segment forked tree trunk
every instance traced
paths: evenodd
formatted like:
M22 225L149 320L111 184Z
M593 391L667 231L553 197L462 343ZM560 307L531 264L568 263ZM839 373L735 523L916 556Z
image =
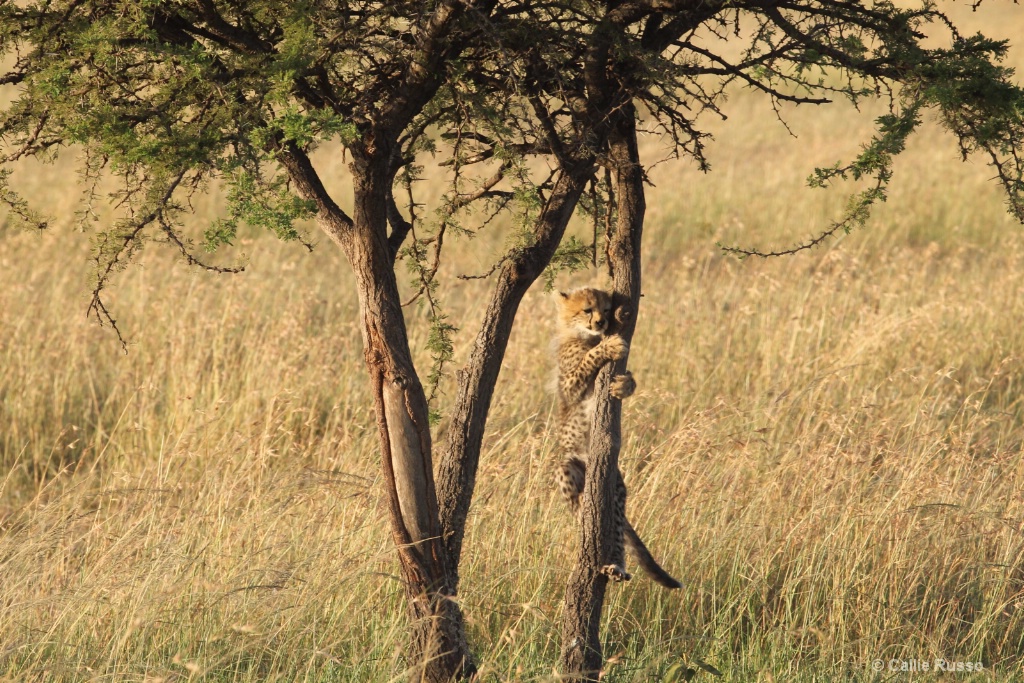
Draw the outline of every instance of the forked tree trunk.
M382 466L388 497L392 533L398 549L413 627L408 653L414 680L440 683L471 672L472 666L458 605L449 598L449 565L441 538L431 453L427 399L411 359L405 322L387 240L386 224L386 191L391 182L385 173L370 169L356 181L354 218L355 231L347 254L357 277L366 364L369 370L382 449Z
M351 220L331 200L305 155L293 148L280 156L301 196L317 201L317 218L324 231L341 246L353 270L358 293L365 361L370 377L381 446L382 467L391 531L398 551L411 622L411 636L406 652L412 682L441 683L472 675L474 667L466 642L461 611L452 598L451 568L441 536L431 454L427 399L413 363L386 230L387 192L391 182L383 153L374 158L356 157L352 165L354 177L354 211Z
M611 377L626 370L627 357L602 369L594 389L597 399L580 518L582 522L581 541L576 566L570 577L566 591L563 621L562 675L570 680L598 681L603 663L600 635L601 614L608 578L598 570L611 562L610 549L622 539L616 539L612 505L620 476L618 462L621 439L621 402L609 395L608 388ZM641 295L640 253L645 206L643 173L638 154L634 107L628 101L616 109L609 138L609 157L614 168L617 215L615 231L609 240L607 255L617 297L629 302L628 315L621 322L620 333L628 343L632 338Z
M491 400L518 307L526 292L548 265L563 236L592 168L589 161L561 174L535 224L533 244L515 252L500 270L490 302L467 364L458 374L458 391L448 430L447 448L439 467L440 519L455 589L458 581L458 571L467 515L474 490L481 445Z

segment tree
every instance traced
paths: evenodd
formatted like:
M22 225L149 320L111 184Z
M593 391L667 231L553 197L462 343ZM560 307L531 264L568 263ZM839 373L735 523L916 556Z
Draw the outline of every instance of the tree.
M572 146L548 126L544 98L531 77L523 79L530 96L506 105L494 87L494 45L483 40L495 2L253 4L72 2L1 6L3 49L16 59L0 83L18 85L21 96L5 111L0 127L8 144L3 161L9 166L28 156L47 158L70 144L82 148L87 207L105 172L122 178L124 188L115 195L124 219L96 235L95 278L89 312L121 335L103 297L108 283L154 235L175 245L190 264L206 267L183 232L188 197L216 179L228 185L229 213L204 231L204 248L231 245L242 223L271 228L284 239L300 239L294 222L310 215L347 256L357 278L366 364L373 389L392 533L400 559L412 626L407 656L417 679L438 681L474 671L455 595L458 558L486 414L517 305L525 292L552 259L593 167L593 155L580 136ZM450 353L450 328L432 296L447 220L429 237L415 238L416 204L411 197L418 153L435 151L432 130L450 140L455 179L447 200L452 213L475 200L521 204L527 224L514 249L499 263L496 289L474 355L463 374L442 479L440 508L434 479L427 395L411 357L394 270L401 257L418 270L434 319L435 377ZM309 155L318 144L338 138L352 158L354 204L351 214L340 207L325 187ZM482 142L488 149L475 157L503 156L496 175L465 194L458 176L467 150L464 141ZM538 184L520 167L525 154L557 151L557 170ZM4 174L0 191L12 214L42 229L46 221L10 189ZM411 189L407 218L401 214L395 197L395 184ZM520 43L528 39L529 22L521 22ZM493 189L508 174L512 190ZM82 227L93 228L86 209ZM537 121L517 107L524 102Z
M42 227L46 221L6 183L16 162L27 156L50 157L71 144L82 150L87 204L104 173L120 177L123 220L97 233L91 313L116 329L103 289L153 235L173 243L190 263L203 265L185 236L187 198L217 179L228 185L229 213L204 232L204 247L231 245L242 223L268 227L287 240L300 238L294 222L309 215L344 252L356 275L366 364L374 395L391 529L399 556L412 626L407 654L416 679L442 681L474 671L456 595L462 542L489 405L516 310L526 291L552 262L570 266L598 256L599 221L606 224L605 251L617 295L631 304L623 332L630 337L639 307L644 164L637 147L637 130L652 128L672 143L673 155L690 157L709 171L700 116L722 114L725 93L734 83L755 89L777 103L826 104L833 98L885 97L891 109L855 160L815 171L810 184L821 187L846 178L871 182L853 195L847 213L813 239L782 252L729 248L742 256L793 253L863 224L872 205L884 199L894 160L930 108L957 138L964 155L983 153L994 167L1013 213L1024 220L1024 95L1001 62L1007 45L978 36L964 36L929 1L912 8L832 0L636 0L525 2L442 0L435 2L147 2L62 0L18 5L0 2L0 44L14 62L0 82L18 86L19 96L0 117L4 146L0 197L22 221ZM399 259L413 266L433 320L431 386L451 357L450 327L434 292L446 233L460 229L452 216L479 202L492 212L515 207L522 225L513 245L493 269L494 288L473 352L461 371L444 452L434 481L428 395L411 356L395 271ZM618 475L619 404L600 391L594 445L584 501L581 553L567 593L562 671L575 677L595 679L602 665L598 625L607 578L597 572L612 543L609 499ZM426 153L446 155L453 174L443 217L427 236L418 234L415 194L419 158ZM347 213L325 187L309 154L326 141L339 140L352 160L354 204ZM565 238L566 225L577 208L589 213L596 227L592 247ZM531 156L544 156L554 170L540 177L524 163ZM947 34L946 47L925 47L929 26ZM494 172L474 182L464 171L481 162ZM403 215L395 190L410 199Z
M242 222L269 227L288 240L299 237L294 221L315 214L319 226L344 252L356 273L366 364L373 390L392 534L398 551L412 623L408 656L420 679L438 681L472 670L450 572L439 523L426 396L412 360L393 267L410 227L392 214L394 229L387 233L389 209L394 214L393 182L435 119L428 110L464 45L467 13L486 15L493 3L284 3L216 4L212 1L139 3L71 1L0 5L3 52L16 54L16 62L0 82L19 85L21 97L6 110L1 126L7 144L6 163L28 156L47 156L72 143L84 149L84 175L92 193L104 172L123 177L124 189L116 196L125 218L96 236L96 280L89 312L117 329L102 295L109 281L138 251L151 231L178 245L188 262L202 265L180 231L187 197L217 178L229 185L230 213L204 232L208 249L232 243ZM318 143L339 137L352 159L354 203L350 216L326 190L308 154ZM5 184L1 192L15 214L42 227L40 217Z
M561 45L561 72L580 74L573 87L559 89L566 102L607 97L611 133L600 137L604 163L617 177L605 189L617 210L616 229L607 236L607 258L617 294L632 305L622 333L630 339L640 299L640 252L644 210L643 165L635 146L638 126L652 124L673 143L674 154L694 158L703 172L710 169L697 119L704 111L720 115L726 89L735 81L766 95L784 126L778 103L821 105L842 97L856 104L866 97L885 97L891 111L878 119L876 133L853 161L815 170L808 184L821 188L840 179L869 180L866 188L852 194L845 215L810 239L785 250L768 251L747 247L723 247L738 256L782 256L815 247L839 232L864 225L874 204L885 200L893 162L929 108L957 139L964 159L977 152L986 156L1006 192L1009 210L1024 223L1024 90L1012 83L1013 70L999 65L1006 53L1006 43L961 34L950 19L930 2L904 9L887 2L850 3L839 0L788 2L754 0L750 2L608 2L591 14L578 13L573 31L587 46L574 49ZM610 502L616 486L620 421L619 402L606 393L611 367L602 373L583 508L583 525L579 559L567 590L563 629L562 672L575 679L598 680L602 663L599 622L607 578L595 569L608 563L612 541ZM950 37L948 47L927 48L924 29L937 26Z

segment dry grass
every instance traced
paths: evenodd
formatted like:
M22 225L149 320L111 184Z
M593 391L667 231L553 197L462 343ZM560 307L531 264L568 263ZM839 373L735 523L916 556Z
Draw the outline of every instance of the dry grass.
M1023 235L1005 214L987 168L956 163L954 146L932 129L908 151L890 201L865 230L823 250L780 261L737 261L718 254L714 241L786 245L824 225L842 206L842 193L814 195L801 184L814 163L833 162L864 138L871 118L842 108L789 113L800 140L791 140L758 99L737 91L712 151L716 171L704 178L684 164L658 166L649 198L645 299L631 363L642 388L626 407L623 465L630 491L630 516L660 558L687 586L670 595L642 577L614 591L606 615L610 681L672 680L675 664L705 660L734 681L875 679L865 665L876 658L984 661L984 680L1019 678L1024 647L1024 463ZM347 266L327 242L312 255L260 235L246 239L250 270L233 278L191 272L160 247L120 279L112 305L133 345L126 358L110 334L84 319L87 239L61 226L42 236L0 229L0 598L0 674L14 680L231 680L400 681L403 606L377 478L377 449ZM571 524L551 485L554 453L547 383L552 314L543 292L533 291L514 332L486 440L464 559L463 599L476 651L495 680L547 680L557 658L560 598L573 555ZM31 168L19 181L69 223L74 189L66 166ZM459 283L441 294L462 329L459 352L463 359L486 285ZM501 250L499 228L452 251L451 272L480 271ZM998 29L1024 36L1023 10L1007 6ZM409 310L415 346L425 361L425 329L420 312ZM217 210L216 198L197 208L205 216ZM340 184L342 163L333 158L331 176Z

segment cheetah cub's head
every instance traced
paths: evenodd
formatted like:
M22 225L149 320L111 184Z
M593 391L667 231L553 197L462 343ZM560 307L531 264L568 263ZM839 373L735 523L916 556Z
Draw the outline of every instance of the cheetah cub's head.
M612 322L612 299L609 293L591 288L579 288L566 293L559 292L558 301L560 305L560 321L567 330L590 337L604 336Z

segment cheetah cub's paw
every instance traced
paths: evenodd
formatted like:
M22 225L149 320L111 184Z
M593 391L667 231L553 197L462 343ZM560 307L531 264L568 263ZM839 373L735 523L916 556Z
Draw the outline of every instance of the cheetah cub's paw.
M624 358L628 352L629 346L621 336L616 334L606 338L601 341L601 345L605 352L608 359L614 361Z
M636 387L636 383L631 373L628 371L623 374L617 375L613 378L610 387L610 391L611 395L620 400L630 397L634 394Z
M620 565L611 564L601 567L600 573L605 574L611 581L618 582L623 582L631 580L631 575Z

